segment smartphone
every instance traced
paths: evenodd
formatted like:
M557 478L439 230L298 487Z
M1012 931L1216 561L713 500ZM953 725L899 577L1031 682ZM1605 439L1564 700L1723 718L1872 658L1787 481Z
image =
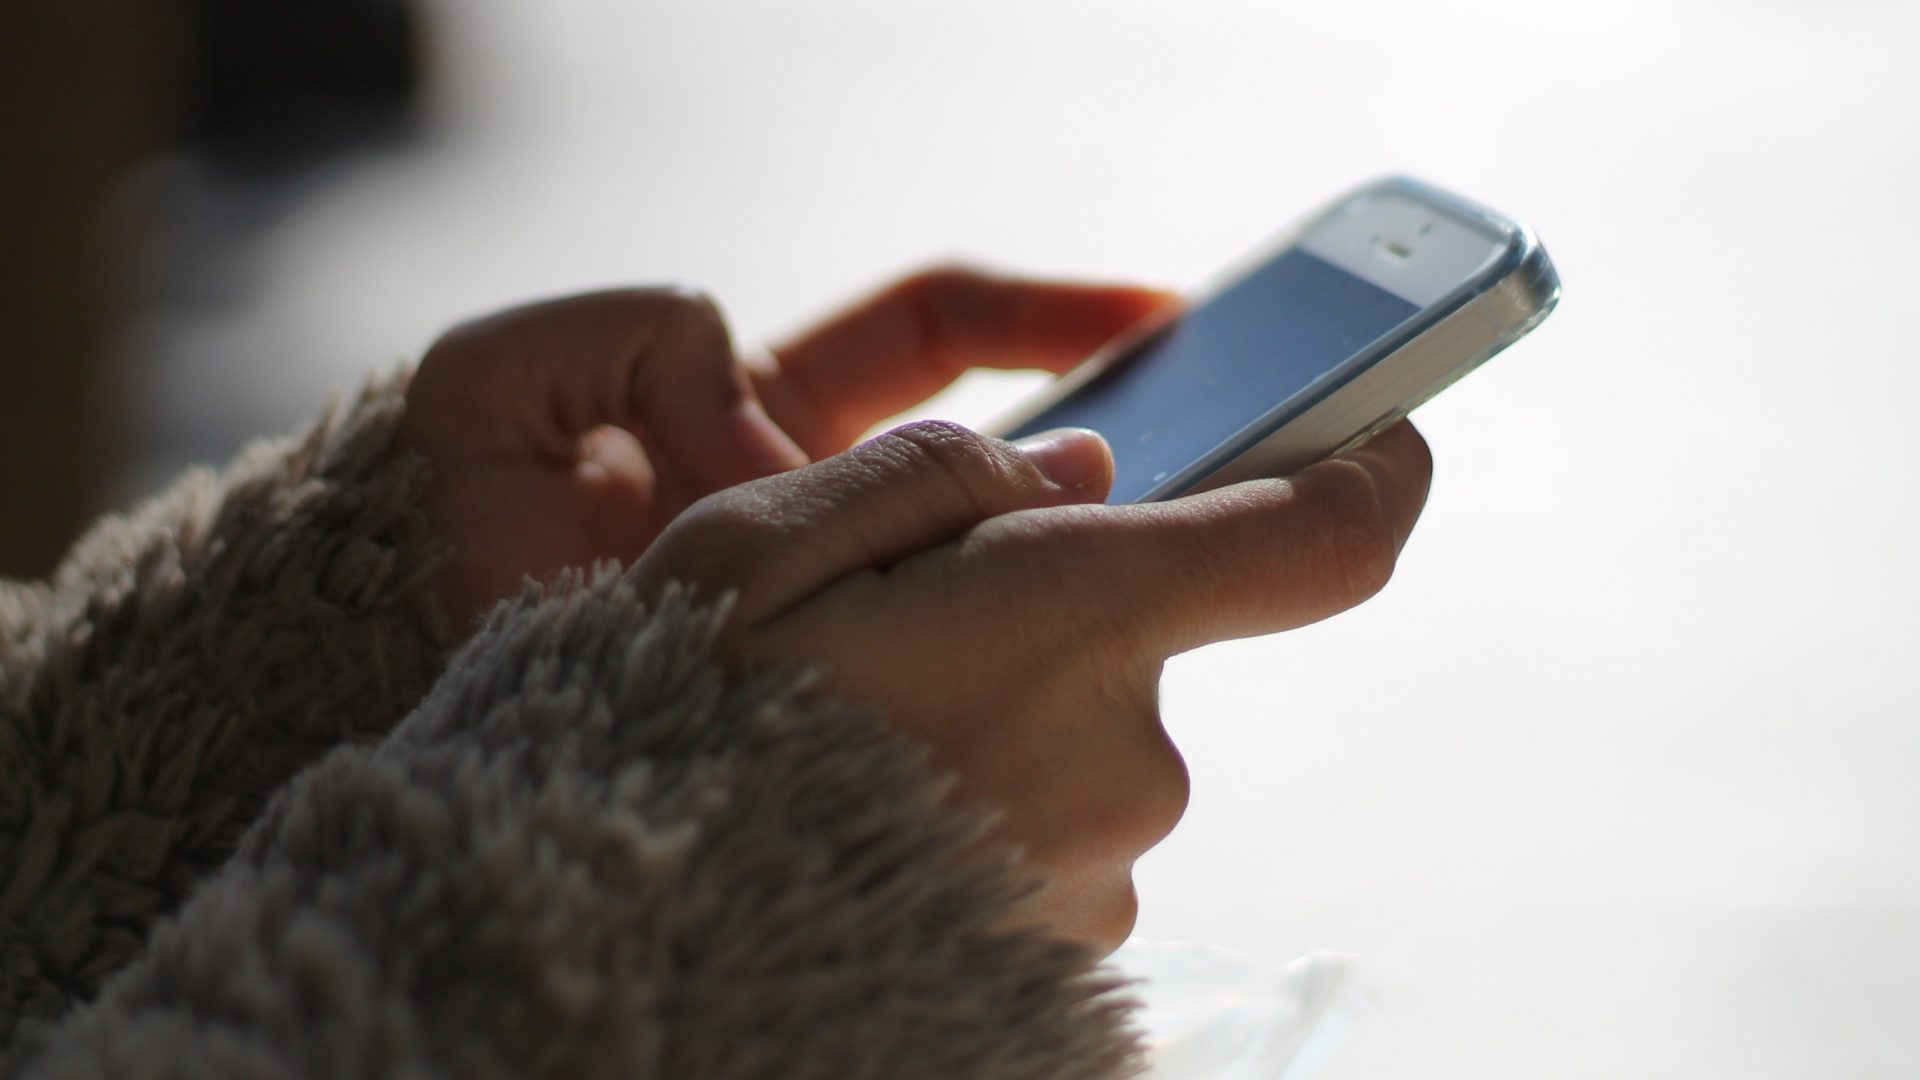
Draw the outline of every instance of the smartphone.
M1413 179L1389 178L1358 188L1308 218L1261 258L1199 295L1178 315L1139 326L1107 346L994 433L1013 439L1058 427L1089 427L1107 438L1116 461L1109 503L1164 500L1248 479L1288 474L1370 438L1530 331L1550 313L1560 295L1557 273L1531 230L1501 214Z

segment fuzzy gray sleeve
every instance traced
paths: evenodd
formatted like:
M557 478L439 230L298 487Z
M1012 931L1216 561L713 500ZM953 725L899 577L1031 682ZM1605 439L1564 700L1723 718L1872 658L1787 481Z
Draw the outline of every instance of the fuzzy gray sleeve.
M0 583L0 1046L22 1018L52 1018L91 996L105 977L133 957L154 921L174 908L207 872L223 863L271 794L301 768L344 741L378 738L415 705L445 662L445 638L427 587L439 554L419 505L426 466L396 457L393 444L406 386L403 377L374 384L296 441L257 445L221 473L199 471L131 515L105 519L77 544L50 583Z
M708 656L718 614L673 591L649 614L623 577L607 569L586 585L574 578L499 611L416 712L380 746L341 749L292 783L243 842L233 862L154 935L149 952L57 1031L30 1040L25 1078L451 1077L532 1080L551 1078L1058 1080L1124 1075L1135 1061L1123 1006L1084 948L1008 922L1035 885L1005 849L986 841L983 812L953 806L920 747L852 708L812 696L794 673L728 676Z

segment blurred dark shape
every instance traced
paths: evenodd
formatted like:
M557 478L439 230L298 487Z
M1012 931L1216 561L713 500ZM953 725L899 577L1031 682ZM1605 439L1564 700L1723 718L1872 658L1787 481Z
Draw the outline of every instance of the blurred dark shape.
M186 151L226 171L286 182L356 144L406 133L422 84L422 34L410 0L300 0L280 4L238 0L22 0L9 6L0 28L0 279L0 577L44 575L79 530L100 510L113 445L102 403L106 371L129 307L120 269L142 223L108 220L114 192L131 171L157 153ZM169 274L193 274L191 264L166 267Z
M421 87L420 30L412 7L403 0L340 0L266 4L251 0L193 0L189 28L194 54L192 90L182 136L226 166L294 167L365 139L404 134Z

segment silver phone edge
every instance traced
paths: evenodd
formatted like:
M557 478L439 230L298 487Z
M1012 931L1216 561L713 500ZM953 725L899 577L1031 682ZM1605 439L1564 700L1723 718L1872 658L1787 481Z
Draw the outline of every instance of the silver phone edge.
M1255 444L1216 464L1205 462L1145 494L1140 501L1159 501L1262 477L1283 476L1364 443L1530 332L1554 309L1560 293L1557 271L1531 231L1515 225L1518 251L1508 257L1511 269L1409 339L1389 349L1359 373L1294 416L1285 419Z
M1560 290L1557 272L1531 229L1476 202L1409 177L1393 176L1365 184L1319 206L1251 256L1226 269L1193 295L1204 298L1299 242L1321 222L1351 200L1373 192L1396 191L1410 194L1505 233L1510 239L1491 284L1466 283L1461 294L1441 299L1431 310L1447 312L1397 344L1390 342L1356 371L1336 371L1295 397L1310 402L1296 412L1277 408L1226 445L1142 495L1139 502L1162 501L1252 479L1286 475L1371 438L1531 331L1554 309ZM1068 395L1177 316L1177 312L1134 327L1059 380L986 429L997 436L1014 431Z

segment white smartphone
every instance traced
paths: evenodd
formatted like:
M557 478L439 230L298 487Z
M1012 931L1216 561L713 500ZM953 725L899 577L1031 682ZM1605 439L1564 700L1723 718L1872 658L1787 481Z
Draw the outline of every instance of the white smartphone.
M1531 330L1551 311L1559 296L1559 277L1531 231L1501 214L1414 180L1393 177L1357 189L1304 221L1272 253L1207 290L1176 316L1133 329L1097 354L995 432L1009 439L1066 426L1092 428L1109 440L1116 461L1110 503L1163 500L1255 477L1283 475L1366 440Z

